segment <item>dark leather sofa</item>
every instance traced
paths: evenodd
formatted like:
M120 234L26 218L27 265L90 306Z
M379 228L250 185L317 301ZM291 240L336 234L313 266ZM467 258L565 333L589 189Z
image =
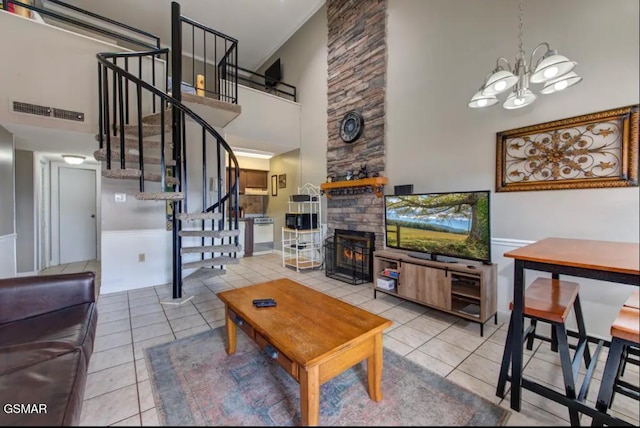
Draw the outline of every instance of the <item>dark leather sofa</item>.
M0 426L67 425L78 425L81 411L89 361L93 350L97 319L95 288L95 275L92 271L79 273L42 276L20 277L0 280Z

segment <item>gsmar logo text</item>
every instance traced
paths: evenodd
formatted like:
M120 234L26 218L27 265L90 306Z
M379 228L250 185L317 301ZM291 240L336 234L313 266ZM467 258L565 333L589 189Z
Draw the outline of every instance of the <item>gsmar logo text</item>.
M20 404L16 403L14 404L8 403L3 406L4 413L9 414L47 414L47 405L40 403Z

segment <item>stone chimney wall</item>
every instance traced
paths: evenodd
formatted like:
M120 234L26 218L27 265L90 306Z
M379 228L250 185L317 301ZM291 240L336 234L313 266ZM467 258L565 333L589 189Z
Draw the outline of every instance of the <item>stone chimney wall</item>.
M387 56L386 29L387 17L387 0L327 0L328 31L328 127L327 166L328 176L345 176L349 170L354 174L365 164L370 178L374 175L385 176L385 99ZM327 212L328 236L333 236L334 229L343 229L376 232L376 249L382 248L384 241L384 226L383 199L376 197L374 193L334 196L328 200ZM344 115L351 110L358 110L365 119L363 132L360 138L351 144L346 144L340 137L339 125Z

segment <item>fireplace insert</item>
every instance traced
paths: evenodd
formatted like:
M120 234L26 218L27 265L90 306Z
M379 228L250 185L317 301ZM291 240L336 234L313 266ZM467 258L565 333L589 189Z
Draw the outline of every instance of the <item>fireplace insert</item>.
M354 285L372 281L373 275L373 254L375 247L375 234L372 232L367 232L336 229L333 237L330 237L325 240L325 252L326 276L346 282Z

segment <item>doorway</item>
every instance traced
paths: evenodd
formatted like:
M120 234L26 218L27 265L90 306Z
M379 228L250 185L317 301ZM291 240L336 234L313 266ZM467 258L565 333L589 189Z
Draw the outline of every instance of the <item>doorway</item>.
M97 165L83 165L75 166L52 162L52 219L51 224L52 240L52 264L57 265L97 259L98 234Z

